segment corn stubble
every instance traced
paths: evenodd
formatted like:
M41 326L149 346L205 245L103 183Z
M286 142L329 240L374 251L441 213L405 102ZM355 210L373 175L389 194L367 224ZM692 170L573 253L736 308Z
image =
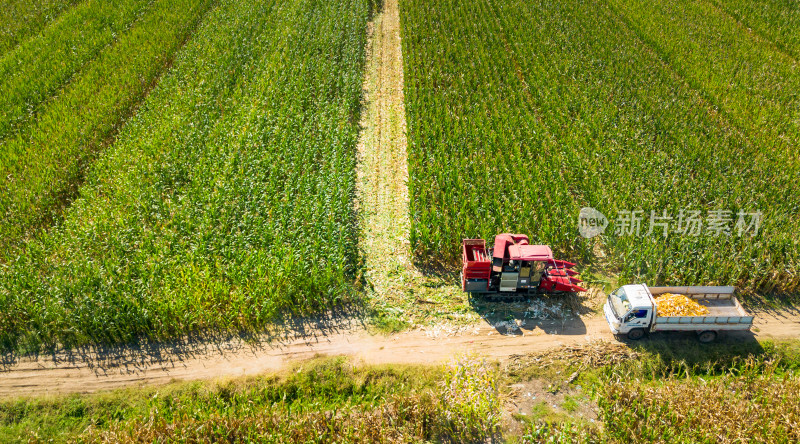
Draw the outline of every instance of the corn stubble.
M731 284L750 290L791 292L799 285L800 221L796 217L800 203L800 163L791 150L797 141L790 110L796 102L787 86L797 83L787 64L762 45L746 45L749 59L761 61L778 74L761 80L758 88L741 87L728 94L715 83L688 82L628 24L628 0L617 10L602 2L496 1L471 2L411 0L401 3L409 149L412 230L411 239L418 262L456 268L460 261L460 239L470 237L490 238L503 231L532 234L532 242L548 243L562 256L619 276L621 282L641 281L679 285ZM674 231L681 210L731 210L732 235L664 233L658 226L648 235L650 212L672 216ZM577 216L584 205L598 209L613 222L605 236L586 241L577 234ZM737 212L763 211L763 222L756 237L733 230ZM643 210L640 236L614 232L622 226L614 221L620 210ZM706 63L697 63L691 75L714 82L720 74ZM753 119L754 103L777 94L764 119ZM723 58L715 41L685 39L710 52L702 57ZM702 16L694 16L692 26L706 24ZM746 72L737 74L741 82L753 82ZM715 110L717 100L728 107L723 113ZM706 25L702 39L716 31ZM752 37L742 32L734 37L744 40Z
M54 347L164 339L203 331L237 331L260 328L284 315L326 309L357 297L359 269L357 220L353 206L355 151L367 19L372 5L365 1L331 2L297 0L288 2L261 1L257 2L221 1L209 14L136 115L121 132L117 140L93 165L79 196L55 229L25 244L25 251L0 271L0 344L4 349L28 351Z

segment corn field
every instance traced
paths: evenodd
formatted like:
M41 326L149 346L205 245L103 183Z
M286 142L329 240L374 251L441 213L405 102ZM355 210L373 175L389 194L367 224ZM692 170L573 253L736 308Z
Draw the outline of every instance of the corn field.
M142 0L115 2L94 0L85 2L67 12L37 36L21 44L0 58L0 133L0 137L5 136L13 127L18 127L37 112L41 103L63 87L69 79L80 72L86 64L96 59L107 45L111 44L120 37L124 38L128 29L135 24L153 2Z
M47 212L54 206L52 185L64 187L82 163L91 162L76 199L64 211L52 229L29 236L19 254L9 254L0 272L0 342L5 350L32 350L102 343L125 343L143 338L156 340L205 331L240 331L264 326L286 313L307 313L357 298L361 265L357 246L358 230L353 201L355 190L355 157L367 21L373 6L366 1L326 2L311 0L241 2L237 1L159 0L149 8L164 7L158 28L166 16L186 24L195 16L203 17L166 72L108 147L99 146L94 157L82 151L87 144L63 145L61 150L8 158L20 149L31 150L29 142L10 150L15 138L2 145L4 166L29 173L3 196L4 234L19 235L32 219L28 207ZM78 80L106 91L118 78L133 96L140 86L139 76L114 71L90 83L85 74ZM64 130L94 136L113 123L106 112L96 114L103 121L80 122ZM106 106L100 94L77 94L89 109ZM159 58L142 60L141 69L148 73L162 64ZM48 132L37 128L28 130L35 141ZM46 110L30 125L45 126ZM176 44L187 37L163 31ZM52 118L71 119L59 109ZM144 15L138 26L145 26L150 13ZM147 46L137 45L137 52L146 54ZM163 52L164 42L151 42Z
M39 0L29 3L12 0L0 12L0 349L23 351L168 338L201 332L256 330L287 315L318 312L362 298L363 260L354 184L368 19L377 7L373 0L351 0L335 4L314 0L240 2L232 0ZM800 226L800 95L797 6L770 0L759 9L738 0L640 1L403 0L400 4L409 149L411 242L418 264L455 269L462 237L491 238L500 231L528 233L533 242L550 244L562 258L579 262L587 275L666 284L731 284L753 291L789 293L799 288ZM758 232L691 235L664 230L641 236L610 230L591 240L578 235L578 214L584 206L598 209L611 219L629 209L646 215L725 212L731 216L757 210L763 219Z
M722 13L703 1L661 2L573 0L569 2L498 0L472 2L409 0L401 2L409 148L412 242L419 263L455 268L460 262L460 239L467 237L490 238L503 231L530 234L532 242L551 244L560 256L624 282L637 281L672 284L728 284L766 292L791 292L799 287L798 262L800 255L800 162L797 155L799 65L773 44L742 30L733 16ZM682 210L731 214L761 211L763 221L757 234L709 233L693 236L658 229L646 236L650 214L677 218ZM611 230L597 238L585 239L578 233L578 213L583 206L600 210L612 222L620 212L642 210L644 229L641 236Z

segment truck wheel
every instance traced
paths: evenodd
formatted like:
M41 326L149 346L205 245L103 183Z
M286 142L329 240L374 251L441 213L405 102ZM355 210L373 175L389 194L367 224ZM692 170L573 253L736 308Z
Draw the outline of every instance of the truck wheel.
M645 333L643 329L638 328L632 330L627 333L627 338L631 340L637 340L641 339L644 335Z
M703 331L698 334L698 338L699 342L704 343L708 343L712 342L716 339L717 335L717 333L713 331Z

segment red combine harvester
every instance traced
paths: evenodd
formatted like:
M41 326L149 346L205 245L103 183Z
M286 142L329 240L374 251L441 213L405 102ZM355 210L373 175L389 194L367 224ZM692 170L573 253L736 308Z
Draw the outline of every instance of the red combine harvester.
M573 270L574 263L554 259L551 248L545 245L530 245L527 235L511 234L500 234L495 237L493 248L487 248L484 239L463 239L463 252L462 289L466 292L485 295L490 298L515 299L533 294L551 294L587 291L576 284L583 282L576 277L578 273Z

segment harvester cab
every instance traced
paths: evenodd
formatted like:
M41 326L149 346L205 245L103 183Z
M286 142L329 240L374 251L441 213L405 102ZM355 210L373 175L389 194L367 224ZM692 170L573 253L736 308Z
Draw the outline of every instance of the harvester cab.
M576 284L581 282L574 270L574 263L554 259L551 248L545 245L530 245L527 235L513 234L499 234L495 238L493 247L487 247L484 239L464 239L462 245L463 264L462 273L462 289L470 293L517 297L533 294L548 294L587 291Z

